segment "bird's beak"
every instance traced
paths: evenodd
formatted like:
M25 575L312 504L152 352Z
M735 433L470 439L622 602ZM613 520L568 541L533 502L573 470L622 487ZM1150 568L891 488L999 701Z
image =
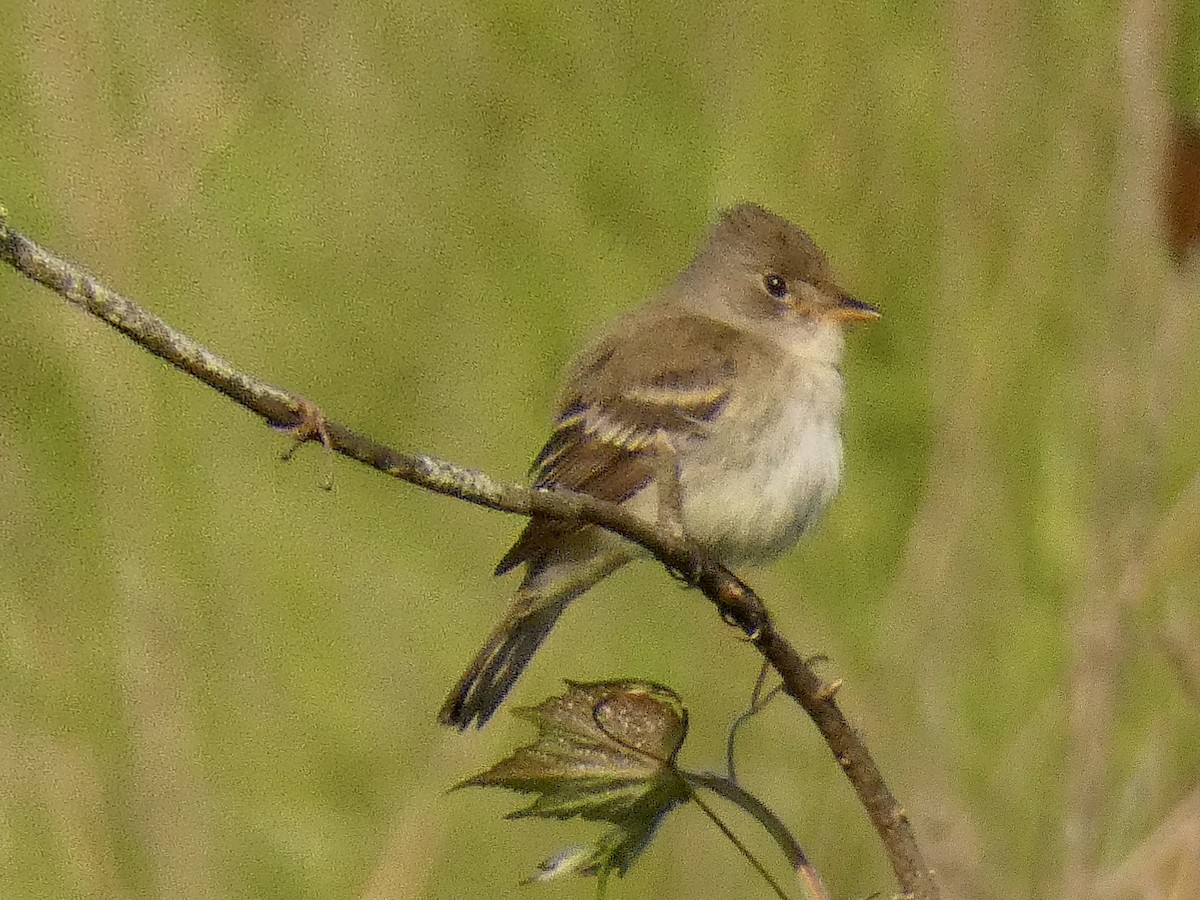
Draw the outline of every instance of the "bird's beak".
M848 323L872 321L879 318L881 314L879 310L869 304L848 295L843 294L839 296L838 303L831 312L833 317L840 322Z

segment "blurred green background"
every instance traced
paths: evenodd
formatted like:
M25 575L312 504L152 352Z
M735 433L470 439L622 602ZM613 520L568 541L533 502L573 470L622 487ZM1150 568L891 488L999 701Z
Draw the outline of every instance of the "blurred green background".
M951 897L1200 897L1200 380L1196 274L1173 268L1161 238L1161 180L1172 110L1200 111L1200 14L1194 4L1000 3L805 5L730 3L565 8L542 3L13 2L0 29L0 198L16 227L82 263L238 365L315 399L332 417L400 448L427 451L516 480L543 439L558 371L591 329L657 288L685 263L719 207L755 199L811 230L851 287L886 315L850 340L846 487L823 527L783 560L749 576L800 648L822 654ZM521 523L338 463L334 493L319 490L326 463L315 448L282 465L283 436L8 270L0 290L0 896L128 898L593 897L591 882L516 887L549 851L597 832L585 823L502 822L516 796L446 789L530 736L510 714L465 737L434 725L437 707L508 597L489 571ZM682 759L692 769L721 765L724 728L746 701L759 661L704 603L646 563L606 582L569 613L512 698L533 704L569 677L643 676L670 684L687 699L694 729ZM894 887L881 850L839 769L797 707L779 701L744 733L741 778L789 822L838 897L887 896ZM613 897L769 897L768 889L698 811L677 812ZM762 836L742 826L750 844L781 868Z

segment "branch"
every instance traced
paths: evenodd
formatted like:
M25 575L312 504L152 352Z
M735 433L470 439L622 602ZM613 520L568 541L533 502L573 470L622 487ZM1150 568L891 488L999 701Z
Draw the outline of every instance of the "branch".
M22 274L97 317L150 352L215 389L275 427L292 430L298 440L319 440L336 452L403 481L497 511L597 524L645 548L670 570L703 592L718 608L725 619L740 628L781 677L785 689L809 714L854 788L881 839L903 895L928 900L939 897L931 871L925 863L904 810L889 791L870 754L835 702L835 690L823 683L812 667L775 629L764 604L752 589L722 566L698 555L690 546L613 504L567 490L540 491L496 481L483 473L432 456L401 453L329 419L303 397L250 376L75 265L54 255L8 225L6 211L0 206L0 257Z
M742 789L732 778L714 774L696 773L680 773L691 786L703 786L733 803L757 821L775 841L806 888L810 897L816 900L829 900L829 894L818 873L808 860L802 848L783 822L764 804L756 797ZM698 798L693 797L709 817L725 831L725 827ZM743 846L738 842L734 845L746 852Z

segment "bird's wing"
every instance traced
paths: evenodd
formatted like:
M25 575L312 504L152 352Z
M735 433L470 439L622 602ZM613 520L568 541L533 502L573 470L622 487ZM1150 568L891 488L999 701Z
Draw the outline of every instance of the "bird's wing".
M630 498L650 482L660 469L664 442L675 447L682 440L703 438L706 427L718 418L730 397L730 385L738 366L740 334L725 324L699 317L681 316L655 322L658 335L646 330L599 341L578 363L565 391L551 436L532 464L535 488L566 487L617 504ZM498 565L499 575L526 561L536 560L581 526L534 517Z

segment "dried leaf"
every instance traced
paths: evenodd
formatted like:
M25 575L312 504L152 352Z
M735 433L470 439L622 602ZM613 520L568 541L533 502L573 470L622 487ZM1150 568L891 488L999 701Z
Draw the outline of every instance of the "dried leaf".
M575 817L609 822L614 826L591 844L565 851L544 864L533 880L545 880L565 874L624 874L649 841L664 815L691 796L691 790L675 768L675 758L687 733L687 714L678 695L663 686L647 682L621 681L589 683L568 682L568 692L517 712L539 728L538 738L480 775L463 782L461 786L496 786L538 795L530 805L509 815L562 818Z

